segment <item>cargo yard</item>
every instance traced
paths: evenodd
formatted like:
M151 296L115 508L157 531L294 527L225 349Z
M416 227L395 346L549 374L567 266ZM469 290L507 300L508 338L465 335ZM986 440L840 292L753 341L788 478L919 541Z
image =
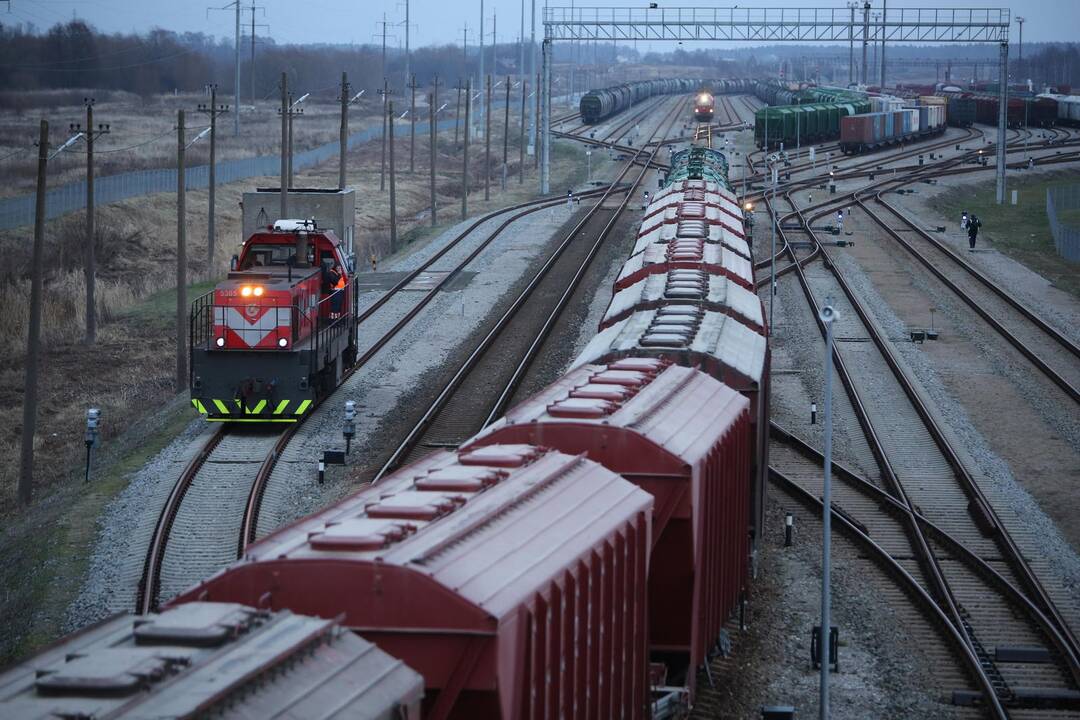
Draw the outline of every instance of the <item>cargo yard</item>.
M43 35L30 24L5 30L28 64L0 71L0 94L18 98L18 111L0 110L0 159L15 179L0 197L0 243L15 260L2 294L22 306L2 328L11 336L0 387L10 400L3 515L0 717L794 718L1080 718L1080 321L1080 106L1048 26L1005 9L930 9L870 3L834 8L553 7L478 0L454 46L430 26L465 14L412 0L365 45L300 40L268 40L256 72L257 9L235 4L235 54L165 30L155 39L172 91L100 80L102 102L70 100L77 83L45 72L59 36L93 38L102 58L148 51L147 37L68 20ZM142 105L149 144L110 145ZM241 62L241 13L250 21L251 66ZM194 83L204 69L229 90ZM94 141L109 163L94 177ZM205 22L178 13L177 28ZM969 80L953 67L976 62Z

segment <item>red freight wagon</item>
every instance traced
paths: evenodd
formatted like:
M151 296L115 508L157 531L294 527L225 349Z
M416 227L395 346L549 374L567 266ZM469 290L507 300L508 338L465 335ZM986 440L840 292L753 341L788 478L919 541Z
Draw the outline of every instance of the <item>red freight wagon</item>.
M424 718L532 718L541 717L644 718L647 706L646 582L651 534L652 497L593 461L525 445L481 447L471 452L437 452L324 511L286 527L253 546L244 559L184 594L177 602L199 599L245 602L324 617L341 617L343 624L418 671L425 678Z
M687 220L696 220L711 225L718 225L739 237L745 239L742 215L734 216L728 212L719 209L704 202L681 202L673 206L669 205L661 212L656 213L642 222L639 229L639 236L646 234L658 226L663 224L678 225Z
M652 244L631 256L624 264L614 286L616 291L626 288L651 274L666 273L674 269L695 269L706 273L724 276L750 290L754 288L753 267L748 260L720 245L707 243L700 239L678 238L666 243Z
M757 532L762 527L764 487L767 472L769 372L769 351L766 337L726 314L711 311L694 304L673 304L658 309L636 312L597 334L573 363L574 367L592 364L609 364L627 358L656 358L699 369L746 396L749 401L753 434L750 446L752 460L751 475L752 524Z
M590 365L577 368L529 400L523 402L466 444L466 450L493 443L527 443L555 448L567 454L583 454L650 492L655 498L653 522L654 543L649 574L649 616L650 648L662 657L678 656L668 673L668 684L682 680L692 693L696 671L703 666L746 585L749 564L751 432L748 400L702 372L649 359L626 359L608 366Z
M752 261L753 257L749 243L742 237L737 235L718 225L713 225L697 222L684 222L677 225L673 224L666 224L656 225L650 230L638 236L632 254L642 251L647 245L659 243L666 243L676 239L700 239L707 243L721 245L744 258Z
M145 616L118 615L70 636L0 674L0 717L12 719L81 718L109 718L115 720L222 718L316 717L338 720L419 720L424 680L410 668L363 639L342 631L335 620L269 612L237 604L193 602Z
M649 221L656 215L684 202L702 202L728 215L741 225L742 219L741 211L736 197L730 190L722 189L718 184L701 181L688 180L680 182L676 182L656 194L646 210L644 220ZM707 188L685 187L692 183L707 185Z
M615 293L599 326L600 331L638 311L659 308L674 304L698 303L708 310L724 313L738 320L757 332L764 334L764 317L761 299L753 292L725 277L694 269L674 269L662 274L650 274L637 282Z

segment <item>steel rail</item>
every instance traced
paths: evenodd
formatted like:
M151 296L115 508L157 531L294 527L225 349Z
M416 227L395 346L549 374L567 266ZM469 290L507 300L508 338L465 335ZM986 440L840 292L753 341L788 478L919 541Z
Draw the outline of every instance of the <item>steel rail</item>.
M223 425L217 427L206 440L203 446L184 468L169 494L157 520L146 555L143 572L136 593L136 613L147 614L154 609L160 586L160 574L165 551L172 526L181 504L203 464L220 443L228 429Z
M952 470L969 501L969 510L977 526L996 540L1007 562L1033 600L1055 624L1066 644L1061 653L1071 661L1070 670L1074 677L1080 678L1080 666L1076 662L1080 655L1080 648L1071 629L1000 519L992 504L961 460L956 450L903 370L888 343L877 330L864 306L825 248L821 247L821 258L836 280L850 304L867 330L870 338L890 369L930 436ZM804 285L804 290L813 307L817 307L800 265L796 271ZM876 456L880 449L874 446L879 442L875 434L872 448ZM807 228L818 215L805 222ZM838 349L834 356L841 362ZM852 394L853 406L858 404Z
M410 452L468 374L493 344L496 338L511 321L530 296L533 291L585 225L595 216L611 191L610 187L603 197L581 218L510 306L485 335L461 365L406 436L376 474L372 482L376 484L387 474L396 468L405 456ZM613 182L620 182L634 165L628 161Z
M938 622L947 636L952 640L968 671L982 689L982 695L987 704L987 709L997 720L1006 720L1008 716L982 669L979 659L968 644L965 637L937 602L904 567L862 529L855 525L849 516L838 511L834 506L829 509L833 522L854 539L897 578L901 586L911 596L917 599L923 609L930 617ZM817 497L770 465L769 478L773 483L807 506L819 512L824 512L824 504L821 498Z

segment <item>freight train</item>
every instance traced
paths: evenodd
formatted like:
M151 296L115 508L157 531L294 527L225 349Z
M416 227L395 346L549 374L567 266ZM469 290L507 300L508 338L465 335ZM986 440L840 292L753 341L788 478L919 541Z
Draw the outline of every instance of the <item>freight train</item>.
M727 159L716 151L696 148L674 154L663 187L647 208L634 249L615 281L613 297L597 333L563 377L454 450L439 450L308 518L278 530L251 547L243 559L171 600L156 627L152 615L133 629L159 643L211 645L233 637L256 637L269 669L279 666L302 634L258 636L244 624L253 612L262 624L300 615L335 621L424 677L424 718L567 716L644 718L687 707L695 700L698 677L720 640L723 626L745 599L749 570L762 527L769 383L768 331L761 301L754 292L753 256L736 196L727 180ZM252 235L240 257L230 290L249 287L303 283L321 263L317 250L334 248L332 239L288 225ZM46 652L56 666L43 673L33 659L18 669L27 693L44 696L83 666L61 673L87 639L79 635ZM264 673L251 703L314 701L292 671ZM302 657L324 670L301 675L323 683L346 682L360 647L336 640L339 664L320 651ZM203 662L161 668L162 690L194 686L206 677ZM72 715L96 706L93 699L71 695L64 706ZM304 336L269 325L258 330L272 341ZM407 673L398 673L400 682L386 692L415 698ZM379 655L370 660L373 679L392 667ZM291 290L280 306L301 308ZM142 684L123 692L149 693ZM53 682L39 679L60 671Z
M858 153L905 142L915 141L942 134L946 128L946 112L943 106L935 104L844 117L841 121L840 144L841 150L846 154Z
M642 100L658 95L665 94L689 93L702 84L700 80L680 79L667 79L633 82L602 89L591 90L582 96L579 107L583 123L595 124L616 115ZM713 94L729 94L751 92L753 81L729 79L727 80L715 80L708 82Z
M323 398L336 387L357 358L357 298L354 287L355 279L345 247L333 231L318 227L314 220L280 220L253 233L244 242L226 279L192 303L189 321L190 390L192 405L211 422L298 422Z
M692 91L701 81L672 78L627 83L603 89L589 91L582 96L579 106L582 122L588 124L595 124L627 109L640 101L659 95L686 93Z

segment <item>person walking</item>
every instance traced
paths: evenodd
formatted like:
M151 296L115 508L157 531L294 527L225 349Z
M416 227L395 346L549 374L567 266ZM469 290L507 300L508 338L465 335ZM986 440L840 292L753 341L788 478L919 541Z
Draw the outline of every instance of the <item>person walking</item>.
M981 222L975 215L971 215L967 224L967 229L969 241L969 252L974 252L978 233L981 226Z
M844 213L842 209L837 211L837 234L843 234L844 218Z
M960 227L965 230L968 228L969 220L969 214L965 209L962 213L960 223Z

